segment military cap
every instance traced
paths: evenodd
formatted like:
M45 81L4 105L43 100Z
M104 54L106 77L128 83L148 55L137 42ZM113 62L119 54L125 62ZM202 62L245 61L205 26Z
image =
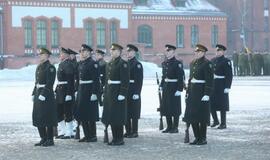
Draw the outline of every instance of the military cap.
M228 49L226 47L220 44L218 44L217 43L216 48L218 51L221 50L226 51Z
M68 50L63 47L61 47L61 52L68 54L69 54Z
M40 48L40 53L38 54L46 54L51 55L52 54L48 49L44 48Z
M117 50L115 49L119 50L123 50L123 47L121 45L114 43L111 45L111 50Z
M88 50L86 51L92 52L93 50L91 47L85 44L82 44L81 47L81 51Z
M208 50L205 46L201 44L197 44L195 50L196 51L198 51L207 52Z
M251 53L251 51L247 46L245 49L245 53Z
M172 45L168 44L165 45L167 51L172 50L176 50L176 47Z
M74 55L78 54L78 53L69 48L68 49L69 54L74 54Z
M138 49L135 45L129 44L128 43L127 48L128 51L133 50L136 52L138 52Z
M107 54L103 51L99 49L98 50L97 48L96 53L103 55Z

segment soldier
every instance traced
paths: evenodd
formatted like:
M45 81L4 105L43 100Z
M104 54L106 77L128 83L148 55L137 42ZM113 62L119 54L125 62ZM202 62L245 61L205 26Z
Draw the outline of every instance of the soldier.
M61 48L60 59L61 61L58 68L57 73L57 77L58 81L57 86L55 91L56 93L57 110L58 116L58 129L60 130L58 136L55 138L69 139L72 137L73 133L73 127L72 123L73 117L73 112L74 92L74 68L72 63L70 59L68 50L64 48Z
M233 62L234 71L234 75L237 76L239 75L239 68L238 64L239 54L235 51L234 51L232 56Z
M125 126L126 130L126 132L123 136L129 138L134 138L138 137L138 119L140 118L141 110L141 92L143 81L143 67L141 63L139 62L135 56L138 51L137 47L131 44L127 44L127 54L129 65L130 77L128 94L127 101L127 122Z
M98 95L98 99L100 106L103 106L103 92L105 85L106 75L105 71L106 73L106 66L107 62L104 59L104 57L106 53L104 51L100 50L96 50L96 59L99 66L99 71L100 85L101 83L100 90L100 94Z
M181 115L181 92L183 91L184 83L184 73L183 66L182 62L176 59L175 57L175 53L176 47L172 45L167 44L166 46L165 44L166 50L166 59L162 64L162 78L160 87L162 88L162 93L161 110L161 114L162 116L166 116L167 127L166 129L161 132L163 133L178 133L179 116Z
M32 112L33 125L38 128L39 134L41 138L40 142L34 145L37 146L45 146L45 147L54 145L53 134L53 127L57 126L57 111L55 99L54 94L53 87L55 80L56 74L56 70L54 66L50 63L49 58L51 54L51 52L44 48L42 48L41 47L39 56L40 58L40 63L37 67L35 75L35 85L34 89L32 93L33 99L33 114Z
M208 50L206 47L197 43L195 51L195 59L191 62L190 67L190 76L188 82L188 86L186 98L186 107L185 114L183 120L188 123L191 123L195 138L195 140L189 144L193 145L203 145L207 144L206 135L207 129L207 125L210 121L210 96L212 92L213 80L213 71L211 62L207 59L206 59L205 55Z
M249 70L248 68L249 68L248 62L248 58L246 54L243 52L241 52L239 56L239 73L240 71L239 75L242 76L246 76L248 74Z
M107 64L106 69L106 81L104 95L104 108L102 117L102 121L106 126L110 125L111 127L113 137L112 141L107 144L112 145L124 145L123 134L123 127L126 123L127 109L127 97L129 82L129 68L128 63L121 58L121 55L123 47L118 44L113 43L111 47L110 52L112 56L111 61Z
M211 97L211 113L214 121L211 127L214 127L220 124L217 115L217 111L220 111L221 123L218 129L225 129L226 127L226 112L229 111L229 95L228 95L230 90L233 76L232 75L232 70L231 61L227 58L223 57L226 50L226 47L220 44L216 44L216 57L211 60L213 64L214 74L214 86L213 93Z
M84 137L78 141L81 142L95 142L97 141L96 130L96 122L99 121L99 114L97 97L99 90L99 86L98 65L91 57L92 51L93 51L91 47L90 47L85 44L83 44L81 48L80 55L81 62L79 64L79 82L77 100L77 105L75 113L75 118L82 123L83 130L85 137Z
M254 74L256 76L260 76L261 75L261 71L263 66L263 60L262 56L259 52L255 52L255 54L253 56Z
M268 52L264 52L263 57L263 75L270 75L269 65L270 61L268 60L269 54Z

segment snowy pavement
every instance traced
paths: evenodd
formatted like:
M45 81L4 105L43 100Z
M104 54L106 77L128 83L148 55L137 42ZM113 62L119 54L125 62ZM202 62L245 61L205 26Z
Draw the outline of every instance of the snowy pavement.
M40 140L36 128L31 125L31 118L32 108L31 93L34 82L29 80L25 81L11 80L0 80L0 160L11 160L15 159L36 160L61 159L65 160L70 159L89 159L93 160L98 159L115 160L126 159L135 160L142 159L146 160L151 159L183 159L196 160L200 159L215 160L233 160L237 159L252 160L270 160L270 154L269 150L270 144L270 77L247 77L243 78L235 77L230 95L231 110L228 114L228 129L224 130L208 128L208 145L202 146L192 146L183 143L185 125L181 121L179 128L180 133L176 134L162 134L158 129L159 121L159 117L156 109L158 105L157 86L154 79L145 79L142 94L142 118L139 125L139 138L135 139L125 139L126 145L118 147L107 146L103 142L103 125L98 121L98 143L85 143L81 144L74 140L55 140L56 146L50 148L34 147L33 144ZM191 140L193 140L193 135L190 129ZM183 103L182 107L184 111L185 106Z

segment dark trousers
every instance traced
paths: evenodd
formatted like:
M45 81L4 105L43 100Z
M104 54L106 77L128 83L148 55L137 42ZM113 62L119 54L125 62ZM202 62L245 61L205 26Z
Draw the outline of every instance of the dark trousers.
M112 134L113 140L111 141L116 142L123 141L123 126L121 125L122 126L115 125L111 125Z
M44 139L53 140L53 127L38 127L38 131L41 139Z
M222 125L226 125L226 111L220 111L221 123ZM214 121L215 124L215 122L219 123L219 121L217 115L217 111L212 110L211 113L212 117Z
M62 104L57 104L57 112L58 122L59 122L63 120L65 120L67 122L71 122L73 119L73 105L72 101L68 101L70 102L60 103Z
M178 128L179 122L179 116L172 116L174 117L170 116L166 116L167 128L171 129L172 128Z
M96 122L82 122L82 126L84 134L86 138L91 138L96 137Z
M127 134L138 133L138 119L128 119L126 125L125 126L126 132Z
M194 135L195 138L200 140L203 139L201 140L206 140L207 124L205 123L193 123L192 126L193 131Z

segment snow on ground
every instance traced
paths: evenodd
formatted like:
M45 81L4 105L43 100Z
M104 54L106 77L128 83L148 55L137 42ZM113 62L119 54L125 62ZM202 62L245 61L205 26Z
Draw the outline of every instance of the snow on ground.
M139 139L125 139L125 146L115 147L108 146L102 142L104 126L99 121L97 131L98 139L98 143L79 143L74 140L55 140L56 146L51 148L32 147L39 139L36 128L31 125L31 119L32 107L31 94L34 82L32 77L36 66L32 66L19 70L12 71L8 70L0 71L0 160L21 159L33 160L58 159L62 160L71 159L110 159L114 160L127 159L133 160L144 159L173 159L177 160L182 159L199 160L197 159L218 160L233 160L237 159L250 160L270 160L270 155L269 151L270 145L270 77L235 77L233 83L230 95L231 110L228 114L228 129L222 131L210 128L208 130L208 145L202 146L192 146L183 143L185 124L180 121L179 134L163 134L158 130L159 120L159 114L155 111L158 106L157 86L154 77L157 70L160 74L160 69L156 66L152 64L144 64L145 74L149 74L145 79L142 94L142 116L139 127ZM190 130L190 137L193 141L193 135ZM186 105L182 103L183 111Z

